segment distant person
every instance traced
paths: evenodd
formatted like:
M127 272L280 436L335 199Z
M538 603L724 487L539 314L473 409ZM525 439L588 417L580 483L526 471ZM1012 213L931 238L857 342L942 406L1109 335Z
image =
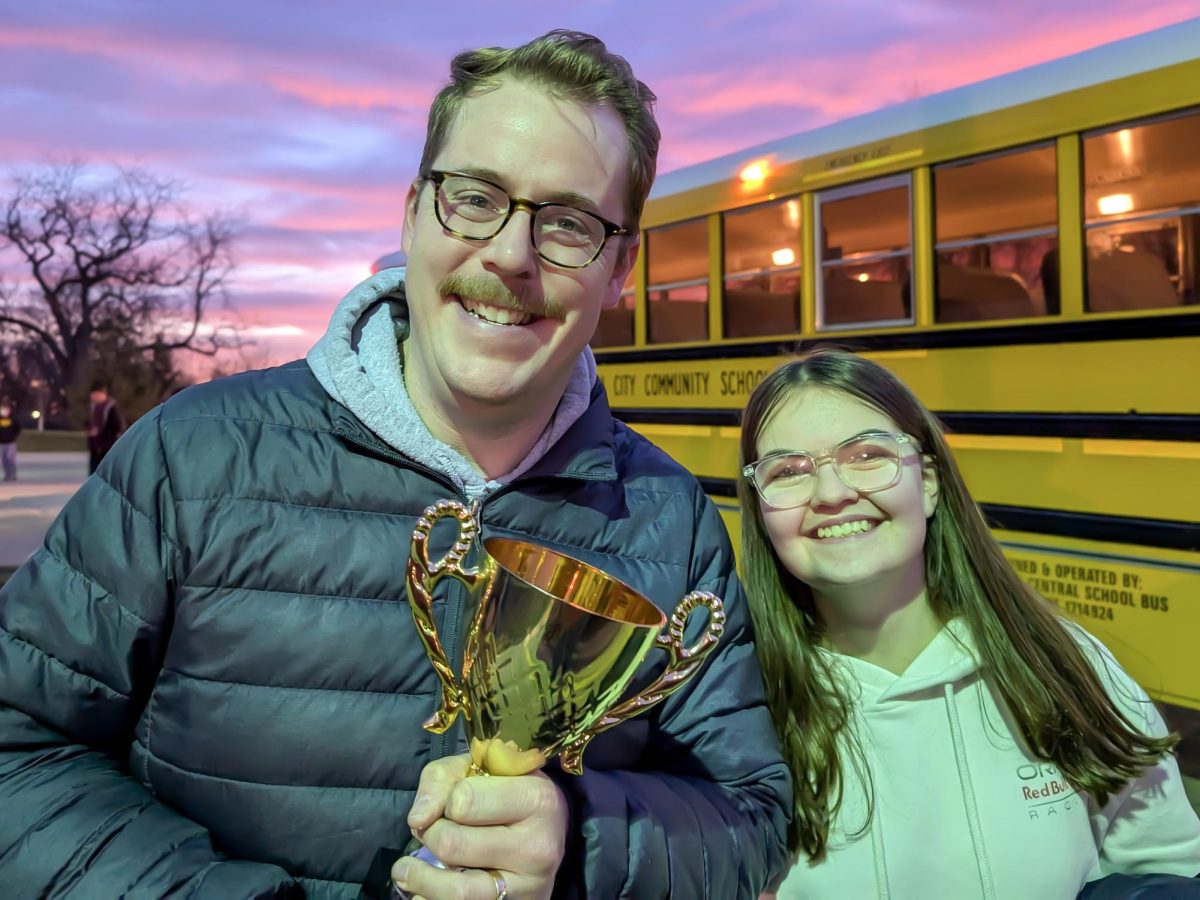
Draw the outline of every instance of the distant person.
M12 482L17 480L17 440L21 430L21 426L15 415L12 405L4 401L0 406L0 466L3 470L3 481Z
M88 421L89 474L94 473L101 462L114 445L124 429L124 421L115 401L110 395L110 387L105 381L96 381L91 385Z
M1189 879L1200 870L1200 822L1189 804L1166 727L1154 704L1100 643L1027 586L1010 566L963 482L935 417L883 366L850 353L820 349L780 367L755 389L742 419L742 566L773 716L796 785L790 843L796 861L777 891L779 900L1032 898L1070 900L1087 884L1110 876L1166 874ZM1087 896L1106 899L1143 882L1115 879ZM1180 879L1175 886L1188 892L1200 886ZM1154 890L1173 878L1153 878Z

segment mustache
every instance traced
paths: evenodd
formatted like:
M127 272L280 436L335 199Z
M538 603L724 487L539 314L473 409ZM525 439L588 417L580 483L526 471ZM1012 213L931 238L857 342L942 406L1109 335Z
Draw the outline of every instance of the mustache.
M486 276L451 273L438 282L437 289L442 296L455 295L499 308L528 313L541 318L553 318L561 320L565 318L565 312L555 298L549 297L538 300L531 296L520 297L507 288L499 279Z

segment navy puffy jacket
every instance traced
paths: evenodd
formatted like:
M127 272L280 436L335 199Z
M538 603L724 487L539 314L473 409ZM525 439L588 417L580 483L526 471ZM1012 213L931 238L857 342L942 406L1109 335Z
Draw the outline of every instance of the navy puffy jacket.
M404 593L404 564L415 519L428 504L456 493L440 476L387 448L321 388L303 361L190 389L141 419L67 505L39 550L0 591L0 896L354 897L379 847L403 847L409 839L405 818L423 765L462 748L461 726L438 738L419 727L438 702L438 684L416 636ZM784 838L791 786L765 709L742 593L731 577L731 551L719 515L692 478L660 451L612 419L599 384L589 410L532 470L489 498L481 511L485 534L528 538L582 558L636 587L667 611L690 589L707 589L725 598L729 618L722 644L695 679L653 711L610 730L587 750L584 776L554 775L569 797L576 830L558 879L557 896L751 898L785 862ZM461 652L464 594L456 583L437 605L438 625L450 653ZM634 684L646 684L665 659L653 650ZM696 614L688 638L695 641L704 614Z

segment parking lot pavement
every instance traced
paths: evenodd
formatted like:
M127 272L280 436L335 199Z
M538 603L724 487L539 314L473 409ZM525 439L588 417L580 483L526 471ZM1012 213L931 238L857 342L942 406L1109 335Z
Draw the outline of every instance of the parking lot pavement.
M46 530L66 502L87 476L87 454L78 452L27 452L20 454L18 461L18 480L14 482L0 482L0 569L17 566L41 545Z

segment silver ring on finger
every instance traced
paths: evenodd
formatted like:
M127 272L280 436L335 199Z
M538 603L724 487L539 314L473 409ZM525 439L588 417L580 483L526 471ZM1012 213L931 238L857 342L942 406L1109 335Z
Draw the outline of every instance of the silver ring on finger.
M498 871L494 869L486 869L485 871L492 877L496 893L496 900L508 900L508 891L506 881L503 875Z

